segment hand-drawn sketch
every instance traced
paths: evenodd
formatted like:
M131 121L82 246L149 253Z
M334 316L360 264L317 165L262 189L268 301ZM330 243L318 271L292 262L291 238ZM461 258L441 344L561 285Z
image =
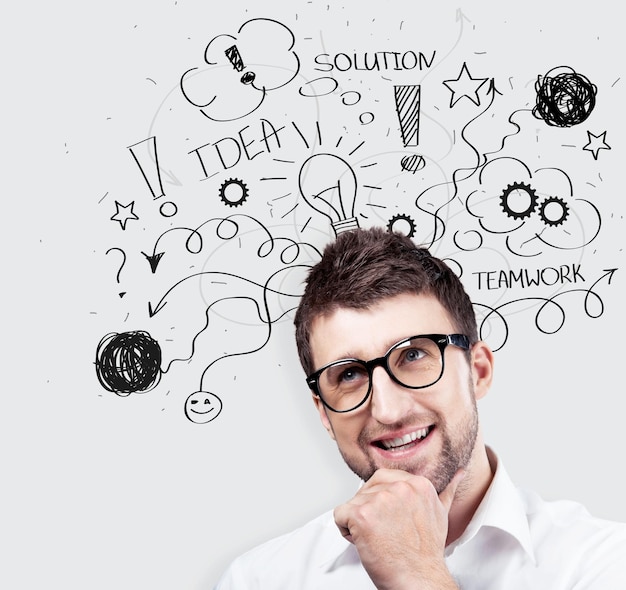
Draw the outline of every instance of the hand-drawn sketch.
M566 66L550 69L544 76L539 76L535 84L535 88L537 96L536 104L533 110L534 116L541 119L551 126L568 127L582 123L589 117L595 106L597 90L596 86L583 75L575 72L572 68Z
M570 313L596 318L606 312L602 296L618 269L589 264L583 254L601 234L603 217L594 188L580 168L539 158L536 147L538 125L562 134L587 123L602 105L597 96L605 90L569 66L544 66L531 85L492 76L487 60L429 50L330 51L325 36L292 32L306 30L306 24L256 17L241 24L234 34L211 31L201 67L181 68L177 108L157 113L174 127L178 116L195 135L181 155L200 175L177 183L195 197L195 216L174 226L171 217L183 218L180 201L162 201L165 194L157 148L168 140L152 130L128 147L166 227L151 227L156 236L150 244L138 244L135 253L113 245L125 258L143 257L146 287L143 328L106 335L97 346L96 370L101 387L122 396L153 390L173 368L196 363L196 392L177 393L182 413L193 423L213 422L229 399L210 382L211 368L222 359L256 353L269 343L275 323L287 320L300 294L300 279L332 235L377 223L438 252L468 283L481 324L481 334L490 336L496 350L514 336L506 318L519 312L533 318L537 331L548 335L561 329ZM200 364L196 350L218 316L230 321L239 338ZM175 345L151 334L162 332L164 320L175 323L179 307L195 308L199 324L187 327L188 338L177 337ZM610 150L606 130L586 129L586 144L577 136L578 153L590 152L596 164L601 150ZM116 202L115 220L126 231L128 220L138 221L133 202ZM573 147L569 139L561 139L562 149Z
M244 117L260 107L269 92L287 84L298 74L299 62L297 54L292 51L295 40L292 32L284 25L275 20L258 18L250 20L242 25L236 35L224 34L214 37L206 47L204 59L209 68L202 69L195 67L186 71L180 80L181 89L186 99L200 110L203 115L215 121L228 121Z

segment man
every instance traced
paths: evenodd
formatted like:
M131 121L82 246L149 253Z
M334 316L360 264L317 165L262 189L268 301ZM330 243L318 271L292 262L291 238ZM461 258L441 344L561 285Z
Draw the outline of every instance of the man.
M364 482L353 498L297 530L270 541L236 559L217 585L218 590L405 589L436 590L461 589L622 590L626 588L626 525L593 518L579 505L571 502L545 502L536 495L515 488L494 452L484 445L475 403L489 391L495 359L487 344L479 340L473 307L458 278L445 264L404 236L374 228L344 232L325 248L322 258L311 270L295 318L297 348L321 421L348 465Z

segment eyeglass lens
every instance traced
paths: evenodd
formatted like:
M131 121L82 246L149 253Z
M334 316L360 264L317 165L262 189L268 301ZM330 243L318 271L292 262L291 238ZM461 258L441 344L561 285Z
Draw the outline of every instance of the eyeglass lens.
M398 343L386 355L388 370L399 383L409 388L422 388L433 384L440 378L442 371L442 357L441 350L436 342L427 338L415 338ZM367 397L370 387L370 372L364 362L351 360L332 363L319 375L318 385L321 396L330 407L338 411L345 411L356 407Z

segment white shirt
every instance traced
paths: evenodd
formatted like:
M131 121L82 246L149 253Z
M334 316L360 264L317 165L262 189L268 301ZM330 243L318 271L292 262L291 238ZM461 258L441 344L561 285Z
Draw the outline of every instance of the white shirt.
M594 518L579 504L567 501L547 502L534 493L517 489L498 460L492 483L463 535L445 549L447 567L462 590L626 590L626 524ZM355 547L342 537L330 511L292 532L268 541L235 559L216 586L216 590L361 590L375 588L360 561Z

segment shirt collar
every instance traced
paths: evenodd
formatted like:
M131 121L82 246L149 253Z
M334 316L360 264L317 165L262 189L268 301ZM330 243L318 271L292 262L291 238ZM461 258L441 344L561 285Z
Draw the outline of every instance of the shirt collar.
M445 557L450 556L460 546L470 541L482 527L490 527L499 529L512 536L520 545L534 562L536 563L525 507L517 490L501 462L491 448L487 447L487 452L494 476L488 490L463 534L446 548ZM325 534L328 538L321 556L320 567L328 571L350 563L358 563L359 559L355 547L341 535L335 524L332 511L327 514Z
M501 530L510 535L516 540L535 563L535 558L528 521L524 504L517 490L501 462L493 451L487 446L487 452L494 476L488 490L463 534L454 542L446 548L446 556L452 555L455 549L471 540L482 527L491 527Z

